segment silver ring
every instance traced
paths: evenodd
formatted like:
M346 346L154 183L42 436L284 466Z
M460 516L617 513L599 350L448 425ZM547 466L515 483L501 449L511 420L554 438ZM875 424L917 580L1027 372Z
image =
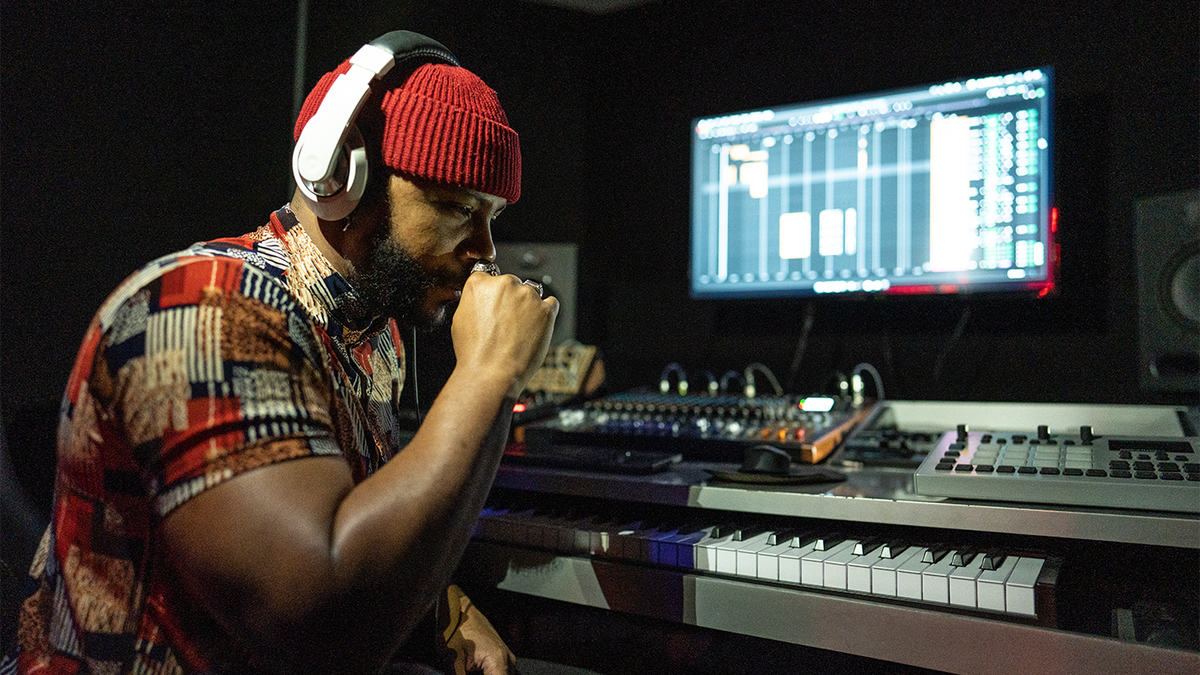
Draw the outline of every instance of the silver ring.
M540 283L531 279L525 279L522 283L531 287L536 290L540 298L544 297L543 285Z
M497 276L501 274L498 266L493 262L482 260L473 265L472 272L484 272L492 276Z

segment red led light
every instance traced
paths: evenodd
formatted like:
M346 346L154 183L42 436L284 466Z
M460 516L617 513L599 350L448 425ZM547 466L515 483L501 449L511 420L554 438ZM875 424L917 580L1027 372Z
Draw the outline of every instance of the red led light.
M514 404L513 409L513 413L518 413L526 411L528 407L523 403L519 402Z

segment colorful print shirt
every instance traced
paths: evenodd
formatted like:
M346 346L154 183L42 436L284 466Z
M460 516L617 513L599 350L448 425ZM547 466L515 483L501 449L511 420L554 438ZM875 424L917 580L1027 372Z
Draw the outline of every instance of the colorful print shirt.
M334 271L287 207L272 214L269 223L245 236L204 242L154 261L131 276L105 301L86 333L62 402L54 509L49 528L31 568L31 594L21 607L17 650L0 667L0 672L114 673L246 672L256 670L253 659L207 615L185 602L155 559L155 527L168 513L197 494L254 468L299 457L340 454L348 462L357 483L401 450L395 431L405 367L403 348L395 321L371 316L346 280Z

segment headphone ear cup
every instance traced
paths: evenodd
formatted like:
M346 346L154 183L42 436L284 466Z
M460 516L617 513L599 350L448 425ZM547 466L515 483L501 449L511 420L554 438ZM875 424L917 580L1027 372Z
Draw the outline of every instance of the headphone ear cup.
M368 164L364 140L356 125L350 125L346 140L339 152L338 166L333 176L319 184L304 180L299 174L298 163L303 147L299 142L293 153L293 177L310 210L319 218L326 221L336 221L346 218L356 207L364 193L368 177Z

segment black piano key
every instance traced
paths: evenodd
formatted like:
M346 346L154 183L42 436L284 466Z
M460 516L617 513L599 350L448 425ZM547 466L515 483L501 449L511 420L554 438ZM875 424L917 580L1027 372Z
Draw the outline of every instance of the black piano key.
M777 530L771 533L768 538L767 543L772 546L789 542L790 540L803 534L804 531L796 529L785 529Z
M970 564L977 554L977 551L967 547L963 547L955 551L952 557L951 564L956 567L963 567Z
M806 531L790 539L789 544L791 548L802 548L817 540L819 535L816 532Z
M981 569L990 571L998 569L1004 562L1006 557L1003 553L996 551L990 551L983 554L984 556Z
M922 562L927 563L937 563L949 553L949 548L943 545L935 544L927 548L923 554L922 558Z
M883 544L881 555L882 558L893 559L897 557L905 551L910 546L906 543L899 540L895 540Z
M824 551L829 550L843 542L846 538L842 533L829 533L817 537L815 550L820 551Z
M883 539L876 537L872 537L855 543L853 554L857 556L866 555L882 547L885 543Z
M768 529L761 526L751 526L749 527L742 527L735 531L733 538L734 541L744 541L764 532Z

